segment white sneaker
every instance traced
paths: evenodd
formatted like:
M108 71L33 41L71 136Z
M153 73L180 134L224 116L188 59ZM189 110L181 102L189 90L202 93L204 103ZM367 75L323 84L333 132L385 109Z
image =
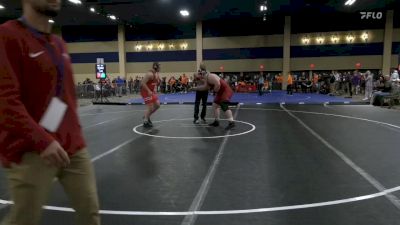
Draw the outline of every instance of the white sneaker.
M365 99L361 99L364 101L368 100L368 98L363 98Z

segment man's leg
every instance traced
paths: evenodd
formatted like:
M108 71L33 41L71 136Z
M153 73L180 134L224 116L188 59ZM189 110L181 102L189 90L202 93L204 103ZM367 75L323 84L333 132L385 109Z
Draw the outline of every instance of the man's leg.
M147 109L144 114L143 121L143 125L146 129L147 128L152 126L150 122L149 123L150 117L150 116L154 110L153 103L147 103L146 105Z
M157 99L153 104L153 110L152 110L148 119L149 123L152 125L153 125L150 119L150 116L156 112L160 107L160 103Z
M220 106L216 103L214 102L212 106L213 108L214 113L214 117L215 119L213 123L212 123L208 125L213 126L215 127L219 126L219 122L220 110Z
M365 98L362 100L367 100L369 96L368 90L370 89L367 87L365 89Z
M350 96L351 98L353 94L352 85L349 81L348 86L348 88Z
M233 116L232 112L229 108L229 106L228 107L227 105L223 107L227 107L228 109L224 111L226 117L228 121L233 122ZM228 103L223 103L226 104Z
M10 190L11 198L14 203L11 207L11 211L2 224L5 225L39 225L42 212L42 207L46 201L54 179L58 171L56 167L47 166L38 154L32 152L30 153L25 153L21 163L17 165L13 164L11 168L6 170Z
M206 115L207 107L208 91L205 91L201 93L202 109L201 114L201 118L204 123L207 121L205 119Z
M96 184L93 167L86 149L85 149L78 152L71 157L71 162L69 166L61 171L59 178L60 182L64 188L76 213L77 223L79 225L100 225L99 206Z
M200 91L196 91L195 100L194 115L194 123L197 123L199 118L199 108L201 97L201 93Z
M150 116L156 112L160 107L160 103L157 99L157 101L153 103L152 112L151 110L150 114L148 118L150 119Z
M144 119L148 120L150 117L150 116L154 110L153 104L151 103L150 103L145 106L147 106L147 110L145 112Z
M215 120L219 120L220 116L220 106L218 104L214 103L213 104L214 116Z
M232 112L229 107L229 102L222 102L221 104L221 108L224 112L226 117L229 122L228 126L224 129L228 130L231 129L235 127L235 125Z

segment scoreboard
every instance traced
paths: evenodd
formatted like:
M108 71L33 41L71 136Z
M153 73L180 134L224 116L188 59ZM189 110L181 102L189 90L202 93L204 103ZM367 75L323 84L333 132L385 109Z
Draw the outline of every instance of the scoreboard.
M105 79L106 77L106 65L104 64L96 64L96 79Z

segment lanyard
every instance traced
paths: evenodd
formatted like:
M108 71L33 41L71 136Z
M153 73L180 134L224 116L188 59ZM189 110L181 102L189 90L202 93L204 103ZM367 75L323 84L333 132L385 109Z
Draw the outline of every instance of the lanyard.
M45 47L53 63L56 66L57 74L56 97L60 97L63 89L64 71L64 60L62 55L58 56L57 55L56 50L52 47L48 41L45 42ZM43 39L43 34L42 34L37 30L29 25L24 17L20 17L22 18L19 18L19 21L24 24L33 35L38 39ZM54 40L57 44L59 49L63 52L63 47L61 42L56 38L54 38Z

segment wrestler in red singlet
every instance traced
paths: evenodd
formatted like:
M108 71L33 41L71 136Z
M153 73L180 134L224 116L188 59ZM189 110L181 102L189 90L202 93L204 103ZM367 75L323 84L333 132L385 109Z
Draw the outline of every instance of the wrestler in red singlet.
M144 100L145 104L152 104L158 101L158 97L156 93L155 89L158 85L159 81L157 78L156 73L155 75L154 71L150 71L148 72L153 73L153 75L152 79L149 79L146 84L152 93L153 94L149 95L148 91L143 88L141 90L141 95Z
M145 112L143 119L143 127L148 128L152 127L153 125L150 119L150 116L156 111L160 108L160 103L156 94L156 90L159 83L159 77L160 65L158 62L154 62L152 68L146 75L143 79L142 81L141 88L141 96L142 96L147 107L147 109Z

